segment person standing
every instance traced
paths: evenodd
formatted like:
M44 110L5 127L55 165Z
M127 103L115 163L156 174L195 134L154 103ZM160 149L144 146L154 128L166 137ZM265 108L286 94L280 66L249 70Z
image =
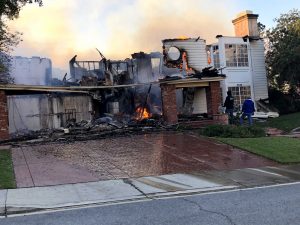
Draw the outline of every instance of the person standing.
M255 110L254 106L254 102L251 99L251 97L248 97L244 102L242 108L242 116L240 118L240 122L241 126L243 123L243 119L244 121L245 117L247 117L249 125L251 126L253 123L252 115L254 114Z
M230 90L228 91L227 92L227 96L223 105L223 107L227 108L225 110L225 112L228 114L229 124L233 124L233 117L234 103L234 99Z

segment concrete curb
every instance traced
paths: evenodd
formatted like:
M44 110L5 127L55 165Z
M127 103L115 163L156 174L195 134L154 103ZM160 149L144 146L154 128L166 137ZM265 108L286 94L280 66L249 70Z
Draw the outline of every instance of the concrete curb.
M46 210L52 210L66 208L92 205L115 204L119 204L124 202L128 202L146 200L151 200L158 198L180 195L213 191L236 188L236 185L225 185L221 183L212 182L199 176L187 174L173 174L154 177L145 177L134 179L124 179L104 181L84 183L42 187L26 188L3 190L0 191L0 202L1 210L0 215L5 216L17 214L36 212Z

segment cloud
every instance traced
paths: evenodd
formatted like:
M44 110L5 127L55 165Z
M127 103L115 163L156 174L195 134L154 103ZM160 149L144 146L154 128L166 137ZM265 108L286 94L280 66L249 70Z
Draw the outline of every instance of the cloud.
M38 7L35 5L28 5L21 11L20 18L11 23L11 27L19 31L24 32L23 41L16 50L16 54L27 56L37 55L51 58L54 66L66 69L68 66L68 61L76 54L82 59L92 60L99 59L99 55L95 50L96 46L109 58L123 59L130 56L131 53L142 51L148 52L153 51L161 51L161 39L177 37L181 35L196 37L200 36L211 43L217 34L229 35L233 35L233 28L231 22L233 16L227 8L229 0L225 1L193 0L114 0L107 1L103 0L92 0L88 1L80 0L75 1L67 0L63 1L59 0L45 1L43 7Z

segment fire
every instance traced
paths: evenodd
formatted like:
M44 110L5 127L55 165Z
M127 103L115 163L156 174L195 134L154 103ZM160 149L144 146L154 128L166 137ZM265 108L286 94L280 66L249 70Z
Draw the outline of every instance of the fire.
M183 40L190 39L186 36L182 35L177 38L178 39Z
M150 117L152 116L150 112L149 113L147 109L142 107L138 107L136 110L136 116L137 114L136 119L140 120L145 119L151 118Z
M188 72L192 72L194 70L188 66L187 52L186 54L185 50L182 55L182 60L185 64L185 68L183 68L183 65L180 65L180 69L183 69Z

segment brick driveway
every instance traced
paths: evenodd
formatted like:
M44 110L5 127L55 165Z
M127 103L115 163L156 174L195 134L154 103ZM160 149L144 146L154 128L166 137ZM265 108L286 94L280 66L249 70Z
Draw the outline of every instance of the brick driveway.
M224 144L216 143L205 138L183 133L161 133L157 134L138 135L127 137L108 138L106 139L59 144L53 144L30 146L26 146L18 148L14 148L12 152L16 178L18 187L42 186L103 180L175 173L189 173L206 170L225 170L241 168L272 166L278 165L274 162L266 159L234 148Z

